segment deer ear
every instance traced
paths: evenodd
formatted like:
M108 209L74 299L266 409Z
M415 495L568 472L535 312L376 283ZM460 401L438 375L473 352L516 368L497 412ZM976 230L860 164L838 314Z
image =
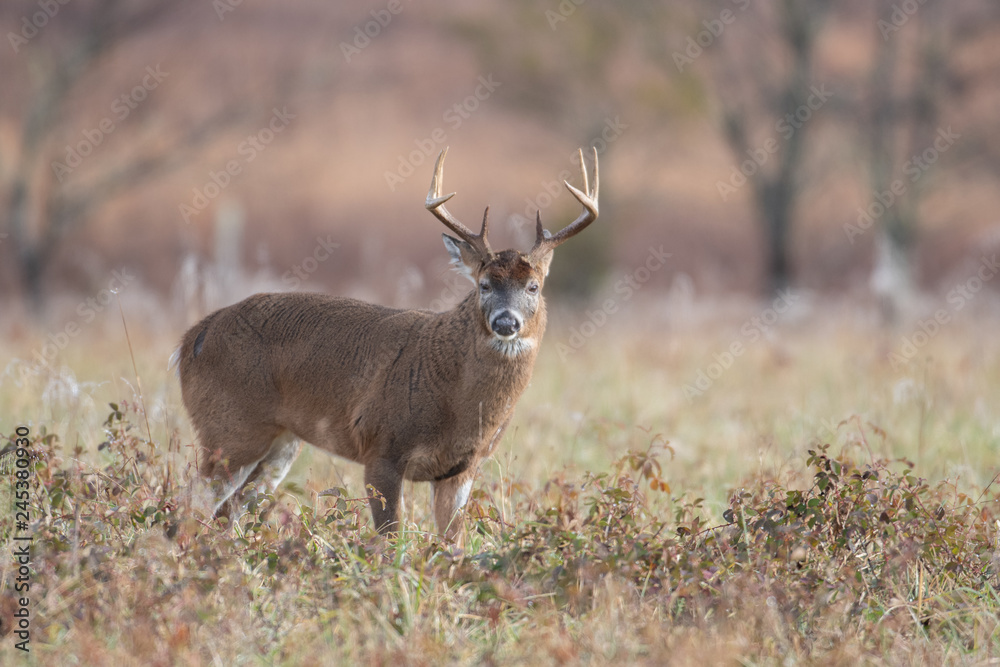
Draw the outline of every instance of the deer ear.
M536 263L536 268L541 271L544 276L548 277L550 265L553 257L553 250L549 250L537 258Z
M456 271L467 278L474 283L476 280L474 272L478 269L481 263L478 255L471 245L463 241L450 236L446 234L442 234L444 244L451 258L451 264Z

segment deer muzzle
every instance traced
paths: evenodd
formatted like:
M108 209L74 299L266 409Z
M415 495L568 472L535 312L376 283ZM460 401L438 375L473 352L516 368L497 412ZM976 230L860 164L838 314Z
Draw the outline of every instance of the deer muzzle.
M502 338L509 339L515 337L522 327L522 320L519 314L509 309L507 310L502 310L493 317L490 324L492 332Z

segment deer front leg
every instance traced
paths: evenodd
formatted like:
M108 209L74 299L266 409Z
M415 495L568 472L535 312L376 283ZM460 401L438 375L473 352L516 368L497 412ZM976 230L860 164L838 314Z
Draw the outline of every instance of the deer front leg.
M468 469L450 478L433 482L433 496L435 519L438 531L450 540L455 538L461 525L461 518L458 514L468 501L477 466L470 466Z
M372 498L370 504L375 526L378 531L383 534L394 532L398 529L398 520L403 479L402 475L393 462L381 458L365 465L365 484L374 488L382 496Z

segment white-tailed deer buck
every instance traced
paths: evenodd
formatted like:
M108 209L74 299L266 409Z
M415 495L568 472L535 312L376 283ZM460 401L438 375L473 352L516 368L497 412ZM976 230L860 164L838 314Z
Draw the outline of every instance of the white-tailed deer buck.
M216 514L233 513L244 485L260 479L275 489L289 469L303 441L364 465L365 482L378 493L370 504L376 527L383 533L397 529L403 479L432 482L437 529L452 537L456 532L454 516L466 503L479 462L493 450L511 419L516 402L528 384L546 324L546 311L541 292L555 248L598 218L598 163L595 149L593 190L580 151L584 191L565 185L585 209L577 219L553 236L544 230L537 215L535 244L527 254L512 250L492 251L487 240L488 207L479 234L474 234L443 206L455 193L441 196L445 150L439 155L425 206L459 238L442 235L455 268L472 280L476 288L454 309L444 312L393 309L348 298L306 293L262 293L212 313L187 331L177 352L183 400L201 442L200 472L213 481Z

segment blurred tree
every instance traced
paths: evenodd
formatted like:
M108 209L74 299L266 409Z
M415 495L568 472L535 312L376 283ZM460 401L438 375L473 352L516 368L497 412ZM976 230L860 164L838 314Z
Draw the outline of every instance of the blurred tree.
M957 138L942 117L957 106L961 90L979 90L965 81L967 65L956 60L956 46L976 33L990 34L998 11L995 3L973 0L945 4L884 0L874 3L816 0L788 0L760 5L741 0L721 0L715 5L717 16L701 24L713 35L710 84L721 107L726 140L743 165L757 162L756 174L747 175L768 249L767 278L771 290L787 285L791 277L789 240L796 200L811 182L820 182L824 175L806 165L805 140L817 130L816 109L832 97L828 110L843 122L836 132L852 145L861 146L871 195L863 210L845 213L848 240L873 227L875 255L870 283L881 304L885 319L892 320L915 288L911 257L918 231L920 202L933 180L924 176ZM871 31L871 57L852 63L837 59L839 40L858 29ZM767 124L775 119L779 136L774 153L767 149ZM716 19L728 11L732 18L727 24ZM835 13L839 24L835 32L831 16Z
M859 152L868 169L858 172L872 191L874 219L859 217L860 211L847 209L838 212L853 243L852 225L876 241L876 259L871 281L889 315L912 280L909 257L915 244L919 203L934 180L921 175L930 168L923 154L951 140L944 117L954 118L957 107L968 120L960 130L968 139L946 161L977 155L978 168L988 170L997 163L994 136L973 97L983 98L997 72L991 50L983 46L993 38L1000 7L989 0L962 0L952 3L843 0L781 0L771 3L754 3L749 0L716 0L712 2L628 3L633 34L644 34L647 57L668 73L678 91L702 90L710 106L718 108L718 127L737 161L729 176L716 184L724 201L747 187L765 244L765 284L773 291L792 281L791 241L798 202L835 176L833 167L846 155ZM905 182L904 195L891 194L900 183ZM959 46L973 45L959 60ZM813 142L819 134L830 140Z
M794 206L807 174L804 168L805 142L815 125L813 118L832 94L815 72L817 37L831 7L827 0L784 0L774 3L761 4L729 0L715 4L719 18L714 20L723 25L724 11L732 15L730 33L722 35L712 70L713 86L721 110L723 135L739 164L737 168L750 187L766 249L765 270L766 287L771 293L786 287L792 281L791 248L790 239ZM741 181L735 173L730 179L729 186L741 187ZM724 187L719 191L725 199Z
M43 301L42 280L56 249L67 231L83 222L113 196L152 177L183 164L197 148L222 129L246 115L250 108L228 105L173 136L117 152L115 162L103 170L88 169L86 177L66 179L68 157L66 145L57 143L68 121L73 119L75 95L82 81L95 81L115 50L161 26L169 15L192 8L192 0L79 0L70 4L49 3L47 11L41 4L3 3L0 15L6 38L28 75L20 125L20 143L11 177L0 182L0 201L5 202L7 231L15 249L17 269L26 298L36 314L41 312ZM97 128L90 132L108 131Z
M715 184L724 202L748 186L765 248L763 283L770 294L789 285L792 280L791 241L794 207L808 180L819 177L805 170L806 141L816 125L815 116L834 93L817 74L818 37L831 9L828 0L782 0L771 3L755 3L748 0L716 0L664 6L653 3L638 3L632 8L638 21L637 29L645 32L649 56L674 78L688 82L679 89L703 88L709 106L717 109L720 134L737 161L728 175Z
M865 150L870 196L868 205L858 212L856 223L847 228L850 241L873 226L875 235L875 251L870 285L880 304L884 322L893 323L915 290L912 253L918 233L920 203L929 183L924 175L953 140L941 126L942 108L951 93L956 91L961 78L951 54L960 25L953 7L932 3L914 8L889 0L882 0L872 4L869 19L873 27L874 55L870 73L851 115L860 122L860 141ZM927 160L923 155L932 150L935 160Z

